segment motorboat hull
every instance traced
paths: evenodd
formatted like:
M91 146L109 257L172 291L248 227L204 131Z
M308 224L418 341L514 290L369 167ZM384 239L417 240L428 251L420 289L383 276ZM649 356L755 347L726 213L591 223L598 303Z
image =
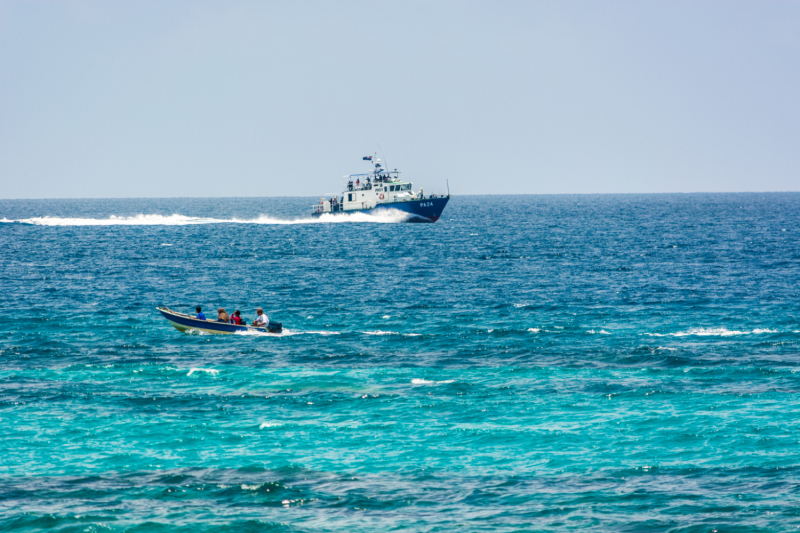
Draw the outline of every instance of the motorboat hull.
M215 334L233 334L242 332L253 331L265 333L280 333L282 330L282 324L274 321L270 321L267 327L259 327L243 325L238 325L206 320L202 320L180 313L175 312L165 307L157 307L162 315L173 327L182 332L193 330Z

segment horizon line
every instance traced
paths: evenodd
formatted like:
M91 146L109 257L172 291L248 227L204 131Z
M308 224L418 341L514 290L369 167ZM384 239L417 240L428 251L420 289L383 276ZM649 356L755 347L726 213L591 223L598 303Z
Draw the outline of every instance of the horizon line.
M800 190L787 190L785 191L705 191L683 192L615 192L593 193L490 193L449 195L463 197L486 196L574 196L651 195L689 195L712 194L799 194ZM0 198L0 201L30 201L53 200L144 200L167 199L254 199L307 198L321 198L329 195L302 196L298 195L282 195L278 196L134 196L112 197L74 197Z

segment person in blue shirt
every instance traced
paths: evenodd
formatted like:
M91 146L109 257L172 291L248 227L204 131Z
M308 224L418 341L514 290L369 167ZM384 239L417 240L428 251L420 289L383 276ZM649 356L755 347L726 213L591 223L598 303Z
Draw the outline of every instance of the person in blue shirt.
M201 310L201 306L197 306L196 309L197 313L196 318L200 320L206 320L206 318L204 314L203 314Z

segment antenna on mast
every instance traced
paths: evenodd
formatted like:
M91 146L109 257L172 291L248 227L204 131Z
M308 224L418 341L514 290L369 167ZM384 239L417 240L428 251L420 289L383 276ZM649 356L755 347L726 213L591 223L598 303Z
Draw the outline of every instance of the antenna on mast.
M379 144L379 143L376 142L376 144L381 152L384 163L385 164L387 169L389 168L388 165L388 164L385 159L385 155L382 149Z

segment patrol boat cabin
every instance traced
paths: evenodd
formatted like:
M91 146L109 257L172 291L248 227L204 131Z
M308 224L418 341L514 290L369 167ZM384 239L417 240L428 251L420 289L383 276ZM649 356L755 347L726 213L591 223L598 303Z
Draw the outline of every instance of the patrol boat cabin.
M449 195L430 195L426 197L423 190L413 191L413 183L401 179L399 170L390 171L383 169L380 159L377 159L373 171L369 173L346 175L347 183L346 190L339 195L332 198L321 198L319 204L312 207L312 216L333 215L360 212L373 214L379 210L396 210L407 214L406 222L435 222L440 216L449 199ZM371 160L371 157L363 159Z

